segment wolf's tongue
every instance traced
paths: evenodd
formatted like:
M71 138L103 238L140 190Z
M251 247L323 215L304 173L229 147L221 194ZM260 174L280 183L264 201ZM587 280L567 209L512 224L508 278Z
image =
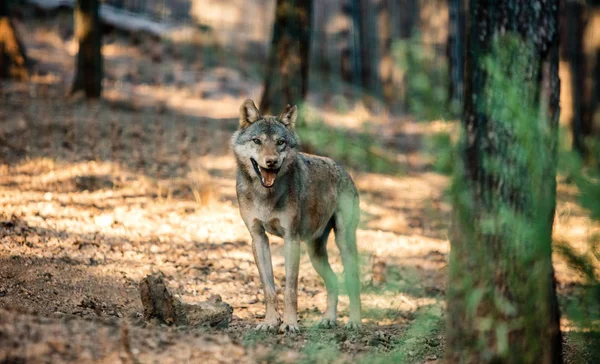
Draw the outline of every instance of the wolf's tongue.
M276 172L272 170L264 169L260 166L260 172L263 184L268 187L274 186L273 185L277 174Z

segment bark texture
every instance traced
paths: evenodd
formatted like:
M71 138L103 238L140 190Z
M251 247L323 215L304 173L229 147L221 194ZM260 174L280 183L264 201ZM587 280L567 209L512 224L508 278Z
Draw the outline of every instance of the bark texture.
M450 81L449 84L449 100L453 109L460 111L463 99L464 53L465 16L463 0L449 0L448 8L449 12L448 52Z
M292 105L300 103L306 96L308 89L309 55L311 32L312 0L277 0L271 45L270 47L263 92L260 104L260 110L264 113L281 110L288 104Z
M562 363L562 344L559 323L559 314L551 259L552 225L555 211L557 128L559 112L558 45L558 0L541 0L526 2L515 0L471 0L469 6L468 31L465 76L465 95L459 156L453 187L454 220L451 235L451 250L448 286L447 360L454 363Z
M75 35L79 45L79 50L77 55L76 72L71 94L83 89L87 98L97 98L101 97L103 72L101 48L102 46L102 38L101 23L99 19L99 0L77 0L74 13L75 19Z

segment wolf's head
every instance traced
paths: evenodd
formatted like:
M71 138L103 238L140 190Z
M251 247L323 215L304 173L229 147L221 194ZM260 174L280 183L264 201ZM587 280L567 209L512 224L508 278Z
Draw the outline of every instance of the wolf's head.
M297 140L294 129L298 111L296 106L288 106L277 116L261 115L252 100L248 99L240 106L240 113L239 128L233 136L232 141L233 150L236 157L239 168L252 179L260 181L261 185L266 188L273 187L278 176L285 174L296 152Z

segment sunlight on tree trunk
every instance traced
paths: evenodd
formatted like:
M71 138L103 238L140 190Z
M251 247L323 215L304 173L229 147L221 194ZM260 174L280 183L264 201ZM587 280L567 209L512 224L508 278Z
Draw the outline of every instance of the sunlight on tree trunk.
M76 74L71 93L83 90L88 98L97 98L101 97L103 72L101 51L102 41L101 24L99 18L99 0L77 0L74 12L75 22L75 36L79 43L79 50L77 55Z
M393 60L391 50L391 44L392 40L391 35L391 25L389 1L387 0L381 0L377 3L378 25L380 57L379 68L379 74L382 86L382 94L385 104L389 107L391 106L394 100L393 68Z
M523 2L516 0L470 0L469 33L466 56L465 97L459 160L452 189L454 213L452 230L447 305L447 361L454 363L562 363L562 348L558 308L551 257L552 229L556 199L557 128L559 111L558 46L558 0Z
M272 38L265 78L263 92L260 103L260 110L264 113L281 111L288 104L293 105L303 101L308 91L309 56L312 15L312 0L277 0Z
M24 80L28 79L27 60L24 48L17 34L13 23L10 17L9 7L6 1L0 2L0 79L6 78L10 78L18 80Z

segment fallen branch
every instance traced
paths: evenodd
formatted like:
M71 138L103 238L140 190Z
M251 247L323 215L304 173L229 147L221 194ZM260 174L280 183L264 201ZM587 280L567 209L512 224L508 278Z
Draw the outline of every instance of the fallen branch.
M164 36L172 30L173 26L162 23L159 23L139 14L117 8L113 6L105 4L101 4L99 10L99 16L102 23L109 25L115 28L129 32L146 32L158 37ZM64 7L72 9L74 6L74 0L25 0L43 11L48 11Z

